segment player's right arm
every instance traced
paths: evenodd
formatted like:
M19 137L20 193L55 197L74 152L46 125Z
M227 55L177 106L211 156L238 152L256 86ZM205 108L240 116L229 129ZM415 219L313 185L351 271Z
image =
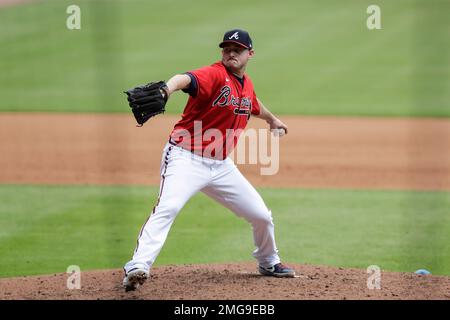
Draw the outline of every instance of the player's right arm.
M265 120L269 125L271 130L276 129L284 129L287 134L288 128L286 124L285 124L279 119L271 113L267 107L263 104L259 98L256 98L260 109L260 113L257 115L253 115L256 117Z
M186 89L190 86L191 81L191 77L186 74L177 74L171 78L167 81L167 85L169 93L169 97L174 92L179 90Z

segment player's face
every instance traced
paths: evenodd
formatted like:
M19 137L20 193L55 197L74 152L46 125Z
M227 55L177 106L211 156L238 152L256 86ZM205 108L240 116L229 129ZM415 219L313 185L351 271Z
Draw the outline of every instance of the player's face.
M246 49L246 48L236 44L227 44L223 47L222 54L222 61L225 66L234 72L238 72L244 69L248 61L254 54L253 50Z

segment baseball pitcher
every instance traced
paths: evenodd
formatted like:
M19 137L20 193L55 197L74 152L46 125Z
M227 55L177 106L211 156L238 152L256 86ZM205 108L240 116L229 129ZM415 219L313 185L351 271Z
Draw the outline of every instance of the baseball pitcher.
M150 118L165 111L165 105L170 96L176 91L181 90L190 95L181 118L175 126L163 151L160 170L161 176L159 196L150 216L141 228L133 258L124 266L125 276L123 282L126 290L134 290L148 279L151 268L164 244L172 224L180 210L193 195L200 191L217 201L240 217L244 218L252 225L254 241L256 248L253 254L258 263L258 270L262 275L280 277L294 277L296 272L281 263L276 244L272 216L260 195L241 173L231 159L227 157L236 145L240 134L251 116L266 120L271 130L278 129L287 133L288 127L270 112L256 96L252 81L245 71L248 62L254 55L252 40L245 30L235 29L225 33L222 41L219 45L222 50L222 59L214 64L195 70L173 76L170 80L151 83L131 89L126 92L131 109L139 125L143 125Z

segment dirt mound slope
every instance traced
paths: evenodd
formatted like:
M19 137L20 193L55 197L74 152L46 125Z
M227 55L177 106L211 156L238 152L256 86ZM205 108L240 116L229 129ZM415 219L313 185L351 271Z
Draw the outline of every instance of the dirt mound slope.
M290 264L297 272L297 278L283 279L262 276L258 274L254 263L241 263L239 264L175 265L156 267L152 270L151 280L133 292L125 292L121 284L123 275L123 270L109 270L81 272L81 289L67 289L67 284L70 274L59 274L0 279L0 299L122 299L175 300L250 300L255 299L259 300L352 299L450 299L450 277L443 276L419 275L412 273L381 272L381 289L368 289L367 282L369 275L363 269L347 269L334 267Z

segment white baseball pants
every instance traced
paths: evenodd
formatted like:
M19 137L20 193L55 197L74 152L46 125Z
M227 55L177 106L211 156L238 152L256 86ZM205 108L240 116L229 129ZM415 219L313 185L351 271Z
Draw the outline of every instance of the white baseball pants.
M155 261L165 242L172 224L180 210L193 195L200 191L219 202L238 216L244 218L252 225L255 248L253 255L263 267L268 267L280 262L274 236L274 225L272 219L271 212L266 206L262 198L254 188L240 172L234 163L229 157L222 161L202 157L180 147L167 143L164 149L161 165L161 180L159 197L151 215L143 226L139 235L137 246L132 259L125 266L125 273L137 267L149 270Z

